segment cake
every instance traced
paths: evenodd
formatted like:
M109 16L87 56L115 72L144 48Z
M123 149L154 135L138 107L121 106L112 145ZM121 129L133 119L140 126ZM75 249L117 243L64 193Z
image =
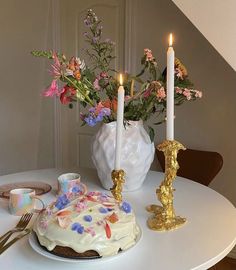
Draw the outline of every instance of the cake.
M115 255L122 251L126 250L135 245L139 234L139 228L137 225L134 213L129 203L124 201L120 203L116 201L113 197L99 191L84 193L74 189L73 192L60 195L55 202L51 203L44 211L40 213L35 223L34 228L39 244L49 252L59 256L73 258L97 258Z

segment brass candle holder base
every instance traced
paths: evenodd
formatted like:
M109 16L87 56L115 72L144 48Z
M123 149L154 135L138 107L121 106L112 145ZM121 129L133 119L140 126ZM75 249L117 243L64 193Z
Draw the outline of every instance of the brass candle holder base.
M123 201L122 200L122 187L125 182L125 177L124 179L125 174L124 170L120 169L122 170L113 170L111 174L112 179L114 184L112 188L110 189L112 194L113 194L114 198L119 202Z
M185 150L185 147L180 143L174 140L173 141L165 140L162 144L158 145L157 149L164 152L165 158L165 177L160 186L156 191L157 198L161 202L162 206L154 205L150 205L146 207L147 211L153 213L154 215L148 219L147 223L150 229L158 231L165 231L175 229L179 227L185 223L187 219L175 215L173 204L173 192L174 190L172 186L173 181L176 177L177 171L179 167L177 160L177 154L180 149Z
M148 227L153 230L160 231L166 231L175 229L181 226L186 222L186 218L183 218L179 216L175 216L175 214L172 216L167 216L165 213L164 207L163 207L156 205L150 205L146 207L147 211L153 213L154 215L147 220Z

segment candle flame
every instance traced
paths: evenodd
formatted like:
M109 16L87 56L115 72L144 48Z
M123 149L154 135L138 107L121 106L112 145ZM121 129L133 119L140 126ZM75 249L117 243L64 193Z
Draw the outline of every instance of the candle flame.
M169 46L172 46L173 44L173 37L172 33L170 33L169 38Z
M121 73L120 76L120 85L123 85L123 77Z

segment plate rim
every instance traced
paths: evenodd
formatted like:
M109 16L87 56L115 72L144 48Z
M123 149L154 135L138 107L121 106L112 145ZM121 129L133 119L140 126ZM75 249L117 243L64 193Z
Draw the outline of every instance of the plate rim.
M41 247L38 242L36 238L37 237L35 232L33 230L32 232L29 236L28 240L31 247L34 251L41 255L50 259L63 262L76 263L86 264L89 263L97 263L106 261L118 258L132 249L137 246L137 245L140 241L142 237L142 231L140 225L137 224L137 225L139 229L139 234L138 234L136 243L132 246L130 247L126 250L117 254L110 256L93 259L77 259L61 257L48 252Z
M17 183L18 182L12 183L7 183L0 185L0 198L5 199L9 199L9 195L4 195L12 189L17 188L23 188L40 189L44 191L45 190L42 186L42 185L47 186L47 190L45 192L35 195L39 196L43 195L51 191L52 190L52 186L49 184L45 182L39 181L35 182L31 181L24 181ZM16 185L16 187L10 188L6 188L6 190L2 190L2 187L6 186L14 186L12 185ZM28 184L29 185L28 187L24 186ZM33 187L35 186L33 185L38 185L38 188L37 186Z

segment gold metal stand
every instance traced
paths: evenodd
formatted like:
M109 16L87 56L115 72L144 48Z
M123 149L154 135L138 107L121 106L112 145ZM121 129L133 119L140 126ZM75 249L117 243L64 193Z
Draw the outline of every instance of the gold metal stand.
M157 149L164 152L165 158L165 177L160 186L156 191L157 198L161 202L162 206L156 205L150 205L146 207L147 211L153 213L154 215L148 219L147 223L150 229L160 231L165 231L174 229L179 227L185 223L187 219L175 215L173 204L173 192L174 190L172 186L173 181L176 177L177 171L179 167L177 160L177 154L180 149L184 150L186 149L182 144L177 141L173 140L174 141L165 140L162 144L158 145Z
M114 198L119 202L123 201L122 200L122 187L125 182L125 181L124 177L125 173L122 169L120 170L113 170L111 174L112 179L114 184L112 188L110 189L112 194L113 194Z

